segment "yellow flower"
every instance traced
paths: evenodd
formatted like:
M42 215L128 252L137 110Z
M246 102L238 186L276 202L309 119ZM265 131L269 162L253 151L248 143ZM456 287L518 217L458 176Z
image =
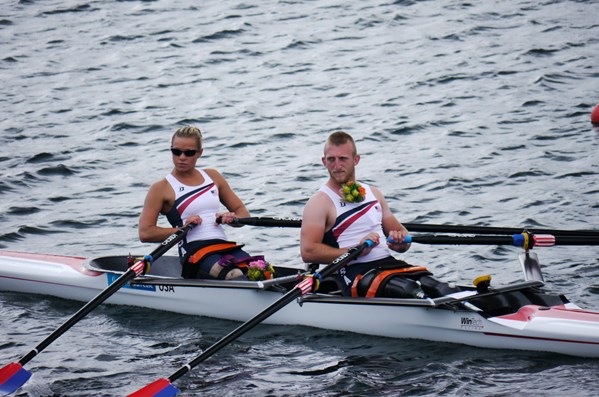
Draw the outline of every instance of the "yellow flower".
M274 275L275 271L271 264L262 260L256 260L258 261L253 261L249 263L247 276L249 280L255 281L259 281L263 280L272 279Z
M342 201L351 203L355 203L359 202L364 201L366 194L365 190L359 183L352 181L346 182L348 183L343 184L339 192Z

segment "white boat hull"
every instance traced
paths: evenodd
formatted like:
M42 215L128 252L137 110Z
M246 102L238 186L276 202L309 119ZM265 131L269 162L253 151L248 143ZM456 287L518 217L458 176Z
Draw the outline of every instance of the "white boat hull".
M584 311L570 303L549 308L532 305L523 306L517 313L496 317L486 317L479 312L457 305L453 308L426 305L427 300L398 305L395 299L375 298L351 298L315 295L307 296L286 306L263 322L270 324L298 325L395 338L408 338L457 343L486 348L515 349L552 352L583 357L599 357L599 313ZM179 313L240 321L248 320L280 298L283 292L254 288L239 288L216 285L189 286L175 284L165 279L152 284L126 286L110 297L106 303L142 307ZM119 274L91 271L86 268L86 258L18 253L0 250L0 290L52 296L86 302L92 299L109 285Z

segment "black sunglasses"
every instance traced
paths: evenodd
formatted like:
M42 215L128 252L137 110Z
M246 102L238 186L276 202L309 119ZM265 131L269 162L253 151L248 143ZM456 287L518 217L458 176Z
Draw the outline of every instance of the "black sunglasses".
M185 154L185 156L190 157L195 156L198 152L200 150L182 150L178 148L171 148L170 150L174 156L181 156L181 154Z

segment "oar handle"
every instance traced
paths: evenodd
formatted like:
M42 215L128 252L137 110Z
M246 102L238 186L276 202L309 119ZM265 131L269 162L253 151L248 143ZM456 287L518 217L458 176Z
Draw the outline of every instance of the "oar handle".
M348 251L337 258L318 273L323 279L335 273L340 269L346 265L352 260L358 257L365 249L374 245L374 242L370 240L366 240L365 242L359 245L349 249Z
M190 223L185 226L172 234L157 247L150 255L154 260L162 256L168 251L176 244L185 237L188 232L196 226L194 223Z

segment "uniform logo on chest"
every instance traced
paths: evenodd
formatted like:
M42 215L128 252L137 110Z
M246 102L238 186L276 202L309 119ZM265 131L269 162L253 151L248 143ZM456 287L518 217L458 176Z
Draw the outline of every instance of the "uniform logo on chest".
M180 188L179 186L179 191L182 192L185 190L185 187L181 186Z

